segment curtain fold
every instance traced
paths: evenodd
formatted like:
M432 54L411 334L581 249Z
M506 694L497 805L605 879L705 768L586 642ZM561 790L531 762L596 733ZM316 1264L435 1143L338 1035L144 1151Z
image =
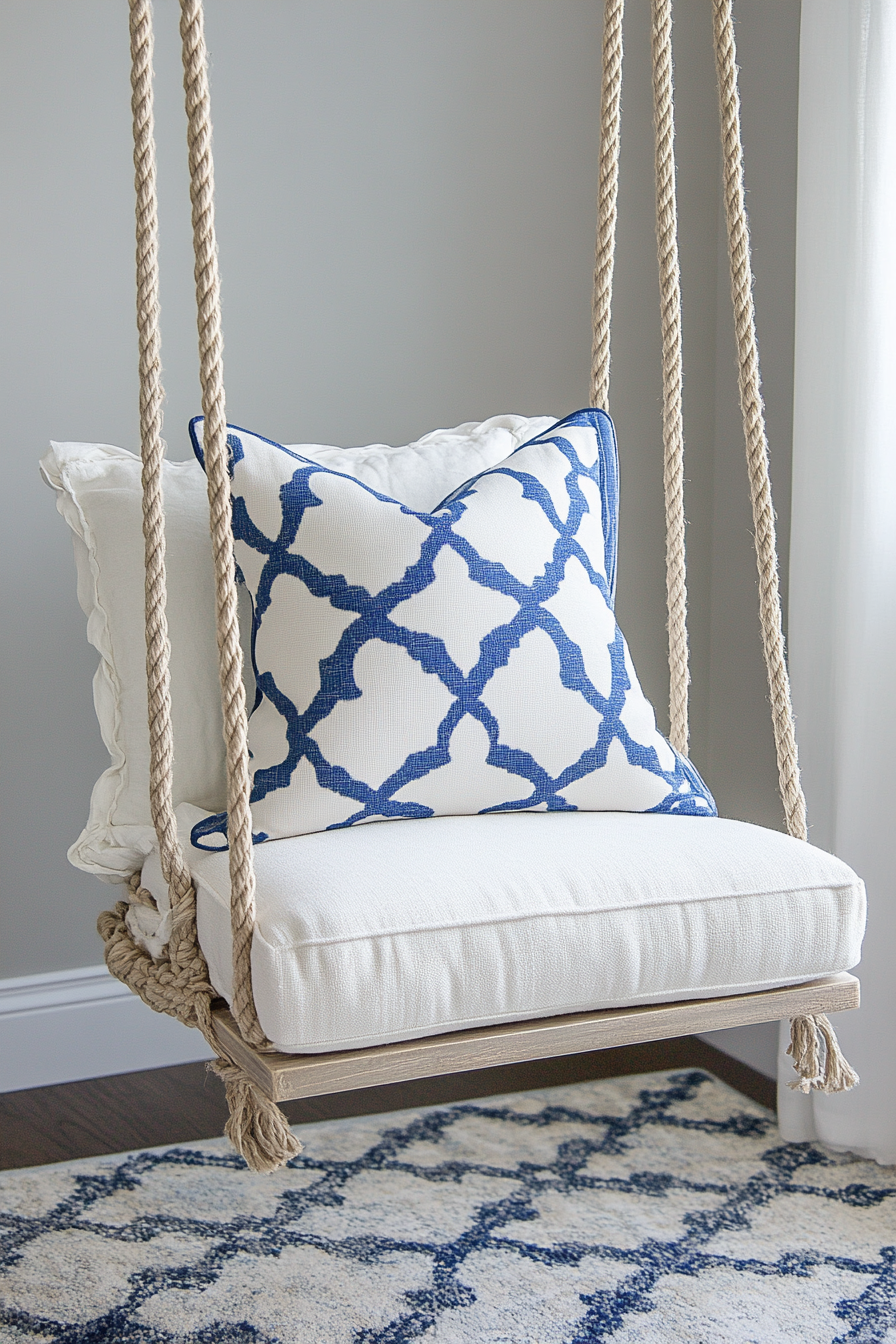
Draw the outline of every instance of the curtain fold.
M782 1133L787 1140L817 1139L887 1163L896 1163L896 201L896 5L890 0L803 0L801 21L794 430L789 642L793 689L812 841L839 854L865 878L869 900L868 931L861 968L863 1007L834 1021L844 1052L861 1076L861 1087L846 1095L805 1097L783 1085L794 1076L782 1053L779 1075L779 1111Z

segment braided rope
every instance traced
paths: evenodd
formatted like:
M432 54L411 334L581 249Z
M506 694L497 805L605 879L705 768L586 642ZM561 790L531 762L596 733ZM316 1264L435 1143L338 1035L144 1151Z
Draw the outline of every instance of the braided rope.
M759 586L761 631L768 679L780 786L788 834L804 840L807 836L805 799L801 787L789 679L785 658L777 561L775 521L769 474L768 448L761 391L754 308L752 295L753 281L743 180L743 155L735 44L731 0L712 0L722 139L725 205L731 276L731 288L738 355L739 385L752 505Z
M120 901L112 911L103 912L98 921L98 929L104 941L106 961L110 970L153 1009L175 1017L186 1025L199 1028L214 1052L218 1050L211 1015L211 1006L215 991L208 982L201 984L166 961L154 962L148 953L136 945L126 924L129 903ZM302 1150L302 1143L293 1135L277 1105L262 1094L241 1067L225 1056L217 1055L207 1066L224 1080L229 1112L225 1133L253 1171L268 1172L281 1167ZM139 879L131 879L131 904L145 904L147 892L140 898Z
M204 446L215 573L220 676L228 784L228 829L233 949L233 1015L246 1042L259 1047L267 1043L256 1014L251 983L251 946L255 920L255 877L253 864L250 801L251 785L233 551L223 372L220 285L214 215L214 179L208 67L201 0L181 0L181 35L188 137L202 404L204 419Z
M218 1050L211 1028L210 1013L214 991L207 977L200 979L194 966L179 966L169 956L157 962L144 950L136 944L126 922L126 915L133 904L144 904L143 900L118 901L113 910L102 912L96 925L104 943L105 960L110 972L125 984L153 1009L175 1017L186 1025L199 1028L214 1050Z
M681 281L678 248L672 64L672 0L653 0L652 40L656 194L656 226L662 319L664 485L666 528L666 577L670 682L670 741L685 756L688 751L688 688L690 679L688 652L684 490L684 442L682 412L683 377L681 319Z
M620 140L620 117L623 44L622 27L624 0L605 0L603 36L598 211L592 305L592 351L590 385L590 405L606 409L609 399L610 355L610 325L616 232Z

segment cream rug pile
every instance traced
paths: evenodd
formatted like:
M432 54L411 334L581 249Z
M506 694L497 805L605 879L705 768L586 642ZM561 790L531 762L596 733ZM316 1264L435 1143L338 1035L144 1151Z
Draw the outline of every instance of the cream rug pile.
M626 1078L300 1128L306 1151L285 1171L268 1176L251 1175L223 1140L8 1173L0 1177L0 1340L66 1344L441 1344L648 1344L687 1341L697 1344L846 1344L896 1340L896 1171L802 1144L783 1144L770 1114L701 1071Z

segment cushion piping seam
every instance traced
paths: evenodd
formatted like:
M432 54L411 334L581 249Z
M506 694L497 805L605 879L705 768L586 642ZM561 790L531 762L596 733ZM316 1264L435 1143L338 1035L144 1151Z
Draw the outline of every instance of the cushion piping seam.
M321 947L377 940L448 932L470 928L511 924L535 919L580 917L673 907L683 905L703 905L713 901L752 899L823 891L842 899L844 895L859 893L863 886L860 880L857 884L822 887L815 885L771 891L759 891L687 898L686 901L650 902L633 906L624 905L578 910L541 910L489 919L472 920L417 928L399 928L352 935L343 935L278 945L271 943L260 931L257 922L253 937L260 937L276 955L285 954L297 948ZM197 879L206 892L210 889ZM219 905L224 903L213 897Z

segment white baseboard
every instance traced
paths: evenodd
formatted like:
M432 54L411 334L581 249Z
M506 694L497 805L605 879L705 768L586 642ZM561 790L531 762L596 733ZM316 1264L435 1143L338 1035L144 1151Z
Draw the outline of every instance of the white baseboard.
M212 1055L201 1034L168 1016L151 1011L102 965L0 980L0 1093L207 1059Z

